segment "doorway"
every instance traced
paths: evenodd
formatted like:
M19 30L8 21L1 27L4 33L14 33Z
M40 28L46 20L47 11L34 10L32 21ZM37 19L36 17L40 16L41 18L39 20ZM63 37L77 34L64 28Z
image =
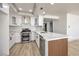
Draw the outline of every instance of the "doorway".
M44 23L43 27L45 32L53 32L53 20L49 18L44 18Z

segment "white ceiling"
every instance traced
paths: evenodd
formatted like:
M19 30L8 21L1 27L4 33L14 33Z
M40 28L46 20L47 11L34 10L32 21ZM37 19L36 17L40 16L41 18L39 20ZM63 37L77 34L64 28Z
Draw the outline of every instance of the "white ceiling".
M42 14L44 10L46 13L47 14L54 14L65 13L69 12L74 13L78 13L79 15L79 3L56 3L52 5L49 3L36 3L36 7L34 4L35 3L15 3L15 4L18 9L21 8L22 8L22 11L20 12L27 12L28 13L30 9L32 9L35 15L36 14ZM40 10L41 7L43 7L43 10Z
M21 12L25 12L29 13L29 10L33 10L34 3L17 3L15 4L19 11ZM22 10L19 10L19 8L22 8Z

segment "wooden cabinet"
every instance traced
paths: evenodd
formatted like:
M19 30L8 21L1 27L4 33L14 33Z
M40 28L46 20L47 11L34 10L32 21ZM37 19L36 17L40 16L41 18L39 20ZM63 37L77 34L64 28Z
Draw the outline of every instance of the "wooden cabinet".
M48 44L48 55L51 56L67 56L68 54L68 43L67 38L58 40L49 41Z
M46 39L42 38L40 38L40 54L43 56L68 56L68 39L67 38L63 38L55 40L56 39L48 41Z

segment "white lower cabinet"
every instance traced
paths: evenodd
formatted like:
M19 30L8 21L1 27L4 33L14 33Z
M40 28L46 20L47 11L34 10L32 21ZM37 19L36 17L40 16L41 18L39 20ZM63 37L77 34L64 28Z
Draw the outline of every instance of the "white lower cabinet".
M10 37L9 48L10 48L16 43L21 42L21 37L19 33L15 33L11 36Z
M38 33L35 33L35 40L37 44L38 48L39 48L40 44L39 35Z
M15 42L18 43L16 42L21 42L21 37L19 33L15 33L14 38Z
M10 36L9 47L10 49L15 43L15 38L14 34Z
M31 32L30 38L31 40L30 41L36 40L35 39L35 33L33 32Z

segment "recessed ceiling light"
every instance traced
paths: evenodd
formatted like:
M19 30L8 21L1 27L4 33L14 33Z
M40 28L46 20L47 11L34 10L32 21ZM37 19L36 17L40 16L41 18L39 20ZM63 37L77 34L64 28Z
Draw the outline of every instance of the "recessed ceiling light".
M32 12L31 8L29 11L30 12Z
M43 15L44 14L47 12L43 11Z
M22 10L22 8L19 8L19 10Z
M52 5L55 3L50 3Z

